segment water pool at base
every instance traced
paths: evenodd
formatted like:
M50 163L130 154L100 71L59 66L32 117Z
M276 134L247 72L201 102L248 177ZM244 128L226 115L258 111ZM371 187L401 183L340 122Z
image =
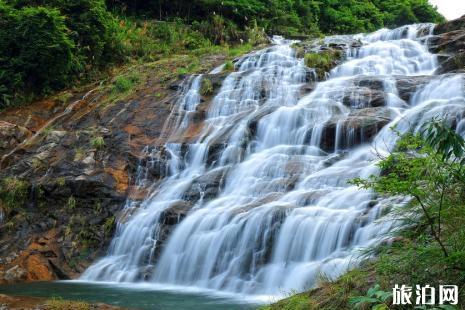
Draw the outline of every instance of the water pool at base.
M260 307L260 303L253 301L249 301L236 296L232 297L218 295L193 290L188 292L172 289L157 289L157 287L134 284L124 284L96 283L64 281L58 282L40 282L24 284L6 285L0 285L0 294L23 296L29 296L50 298L54 297L63 299L84 301L92 303L103 303L133 309L174 310L252 310Z

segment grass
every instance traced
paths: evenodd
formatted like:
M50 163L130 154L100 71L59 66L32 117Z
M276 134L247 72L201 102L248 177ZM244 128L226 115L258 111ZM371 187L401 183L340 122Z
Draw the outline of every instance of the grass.
M213 86L211 80L208 78L203 78L201 84L200 90L200 94L204 96L208 96L212 94L213 92Z
M91 137L90 143L92 147L98 150L104 148L105 144L104 138L101 136L96 136L92 138Z
M85 302L81 301L72 301L64 300L60 298L53 298L45 300L45 305L47 310L61 310L65 309L74 310L89 310L92 308L91 305Z
M73 211L76 207L76 199L72 196L71 195L68 199L66 206L69 211Z
M103 227L105 234L110 235L113 230L115 226L116 222L116 220L115 216L110 216L112 217L107 218L103 226Z
M118 76L115 80L112 91L120 94L121 93L125 93L131 90L138 81L139 77L136 75L131 75L129 76Z
M405 229L400 234L392 245L381 245L373 249L378 258L364 262L361 266L350 271L334 281L322 278L317 288L303 293L294 295L262 308L261 310L289 310L293 309L310 310L345 310L354 309L354 305L350 304L350 300L361 296L366 296L369 289L379 285L380 290L391 292L395 284L411 286L415 288L417 284L423 286L429 284L437 289L439 285L444 284L459 285L459 306L447 309L465 309L465 274L460 270L451 269L449 259L443 257L439 246L427 235L412 236L412 230ZM387 309L412 309L410 308L394 308L389 304ZM371 307L362 307L362 309L371 309Z
M232 61L228 61L226 62L225 62L223 70L226 71L234 71L235 67Z
M292 310L296 309L301 310L346 310L351 309L349 302L350 298L362 295L370 288L374 280L373 264L368 262L364 267L355 269L348 272L335 281L331 281L323 276L319 281L318 288L302 293L294 295L270 305L264 307L260 310Z
M21 208L24 204L28 197L29 191L29 184L27 181L14 177L7 177L0 181L0 201L4 207L7 214L14 209Z

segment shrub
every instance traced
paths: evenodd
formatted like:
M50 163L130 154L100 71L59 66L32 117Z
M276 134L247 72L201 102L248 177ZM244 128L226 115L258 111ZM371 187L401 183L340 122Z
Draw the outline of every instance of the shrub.
M379 176L372 176L369 180L357 179L353 182L365 188L371 188L381 194L395 196L403 196L412 198L411 203L397 211L400 218L415 229L417 242L426 242L425 249L431 249L428 253L442 253L444 261L453 269L465 271L465 232L463 228L465 223L465 215L463 211L463 202L465 198L465 175L463 169L465 161L465 141L442 121L436 120L426 126L423 132L417 134L409 133L401 137L397 146L388 157L383 159L379 164L384 173Z
M7 107L15 101L24 101L24 89L30 89L30 92L43 94L64 87L70 79L70 73L76 68L77 60L73 53L75 45L68 35L68 30L65 24L65 19L58 10L44 7L28 7L18 10L0 2L0 59L0 66L4 72L0 76L0 109Z
M320 80L324 79L326 72L328 72L337 65L337 61L342 57L342 52L338 50L329 50L316 53L311 53L305 54L304 59L305 64L307 67L315 69L317 75Z
M0 181L0 199L1 203L5 206L5 210L7 214L15 209L23 207L26 202L28 198L29 192L29 184L24 180L14 177L8 177Z
M212 94L213 92L213 86L211 80L207 78L203 78L201 84L200 90L200 94L204 96L208 96Z

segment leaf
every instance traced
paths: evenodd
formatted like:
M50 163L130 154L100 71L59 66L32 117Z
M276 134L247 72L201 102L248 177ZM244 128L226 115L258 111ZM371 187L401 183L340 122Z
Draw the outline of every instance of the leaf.
M450 305L442 305L438 307L440 308L438 309L447 310L457 310L457 307Z
M367 293L367 296L372 297L376 296L376 294L380 289L380 288L379 284L374 285L376 286L370 288Z
M351 304L362 305L360 304L371 303L379 302L379 300L378 299L364 296L360 296L358 297L354 297L349 300L349 303Z
M387 310L390 308L385 304L376 304L378 305L375 305L370 309L375 310Z

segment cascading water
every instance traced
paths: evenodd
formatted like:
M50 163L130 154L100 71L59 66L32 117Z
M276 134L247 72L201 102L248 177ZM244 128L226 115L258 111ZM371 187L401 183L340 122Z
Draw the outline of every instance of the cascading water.
M241 58L236 64L236 71L227 76L208 109L202 130L194 142L181 144L177 139L182 131L190 126L190 113L195 111L200 101L199 92L202 76L193 76L180 96L166 130L173 134L163 147L168 155L166 178L154 186L152 193L126 222L120 222L108 255L89 268L81 279L97 281L145 281L170 285L189 286L255 295L278 295L291 290L302 290L313 286L320 273L335 278L359 260L359 250L380 241L397 224L383 212L397 201L376 199L373 194L350 185L346 182L355 177L367 177L378 172L376 152L384 152L394 145L398 137L390 128L395 125L399 131L417 130L431 118L437 116L448 118L462 134L465 130L465 122L461 120L465 110L464 78L460 75L432 76L437 64L436 56L428 52L426 44L433 25L415 25L392 30L384 29L369 35L358 35L351 38L362 42L360 47L346 47L346 61L332 70L327 80L317 83L313 91L302 97L301 91L312 73L295 54L289 41L279 39L274 46ZM380 81L385 106L379 109L387 120L369 142L369 135L353 126L353 112L366 106L360 85L368 81ZM218 189L210 198L201 186L186 216L159 248L162 215L171 208L182 203L198 178L210 178ZM401 99L396 84L397 76L423 76L431 76L408 100ZM328 146L327 127L334 123L333 144ZM153 259L156 249L162 250L159 260Z

